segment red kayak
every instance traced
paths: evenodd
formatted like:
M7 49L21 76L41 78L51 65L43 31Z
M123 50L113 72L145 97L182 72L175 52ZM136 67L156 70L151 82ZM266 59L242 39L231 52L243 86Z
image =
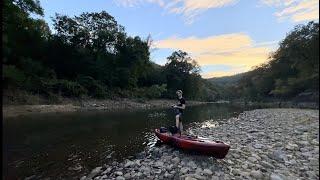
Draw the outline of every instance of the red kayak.
M196 151L201 153L204 154L213 156L213 157L221 159L225 157L228 152L230 148L230 146L220 141L211 141L203 139L193 136L174 134L173 135L169 132L165 132L161 133L159 129L155 129L155 133L158 138L163 142L167 144L170 144L177 147L185 150Z

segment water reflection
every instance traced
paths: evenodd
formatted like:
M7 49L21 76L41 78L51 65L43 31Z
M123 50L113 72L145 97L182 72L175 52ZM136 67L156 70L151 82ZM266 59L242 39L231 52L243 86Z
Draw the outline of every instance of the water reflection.
M153 129L163 126L168 127L175 124L174 114L172 109L160 109L134 112L109 113L103 112L52 113L5 119L4 124L3 169L5 179L14 179L27 177L32 175L36 175L41 178L50 177L54 179L61 178L67 179L88 173L92 169L105 163L123 159L145 150L145 148L152 148L155 144L157 139L153 133ZM212 120L222 120L231 117L244 109L224 104L213 104L186 108L183 118L184 127L187 128L198 125L196 123ZM213 123L205 122L204 126L211 128L219 124Z

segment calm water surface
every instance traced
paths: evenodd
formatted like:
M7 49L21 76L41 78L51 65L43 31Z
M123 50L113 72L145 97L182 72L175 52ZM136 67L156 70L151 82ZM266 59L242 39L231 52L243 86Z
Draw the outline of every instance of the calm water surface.
M3 128L4 132L3 141L3 175L4 179L23 179L30 176L35 175L37 179L42 179L48 177L52 179L69 179L77 178L89 172L94 168L102 165L107 162L124 159L133 156L147 148L152 148L157 139L151 130L162 126L167 127L175 124L174 114L171 109L156 109L133 112L119 112L115 113L99 112L54 113L25 116L21 116L16 118L8 118L3 120ZM236 107L228 104L209 104L199 106L189 107L185 110L184 117L184 128L189 128L196 125L196 122L204 122L212 119L218 122L224 119L232 117L243 111L253 108Z

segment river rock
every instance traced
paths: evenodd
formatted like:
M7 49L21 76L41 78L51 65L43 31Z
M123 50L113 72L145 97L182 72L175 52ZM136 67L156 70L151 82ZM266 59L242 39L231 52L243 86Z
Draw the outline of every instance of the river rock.
M197 174L202 174L202 168L197 168L195 172Z
M263 177L263 176L262 172L258 170L259 171L254 170L250 172L250 175L255 178L258 179L262 179Z
M249 161L254 163L255 162L258 160L254 157L249 157L248 159Z
M122 176L118 176L117 175L116 180L124 180L126 179Z
M275 167L271 164L270 163L265 161L262 161L260 162L262 166L268 169L274 169Z
M152 172L156 174L161 174L162 170L160 169L156 169Z
M253 147L257 149L262 149L263 147L263 145L256 143L258 144L254 144Z
M180 173L183 174L185 174L189 171L191 170L187 167L184 167L180 169Z
M124 173L120 171L117 171L113 173L118 176L122 176L123 174Z
M207 178L198 174L193 174L193 177L199 180L205 180Z
M124 173L124 178L127 179L131 177L131 174L130 173L126 173L125 175Z
M187 178L186 176L184 180L197 180L197 179L190 176L187 176Z
M204 169L203 172L203 174L208 175L212 175L213 174L211 170L209 169Z
M272 173L270 176L270 180L284 180L277 174Z
M270 158L275 160L278 161L284 161L285 159L285 153L284 152L280 150L275 150L277 151L274 151L270 154L269 155Z
M163 167L164 163L165 162L159 161L157 161L154 165L154 166L159 168Z
M189 161L187 164L187 166L192 167L190 168L196 169L197 167L197 166L194 161Z
M87 179L91 179L97 175L101 172L102 167L96 167L96 168L92 170L90 174L85 178Z
M213 176L212 175L211 180L219 180L219 177L217 176Z
M178 157L176 157L171 160L171 161L176 164L180 163L180 158Z
M112 169L113 168L109 167L104 171L103 170L102 175L110 173Z
M134 162L129 160L130 161L126 161L128 162L123 166L125 167L128 168L126 167L131 167L135 165L135 163Z
M164 177L168 178L172 178L174 176L166 171L164 175Z
M151 168L149 167L143 167L140 169L143 173L150 174L151 170Z

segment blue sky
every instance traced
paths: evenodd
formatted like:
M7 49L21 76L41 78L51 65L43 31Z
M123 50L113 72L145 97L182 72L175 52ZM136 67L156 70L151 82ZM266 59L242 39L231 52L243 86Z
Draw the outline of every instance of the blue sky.
M318 21L319 17L319 0L67 0L40 0L40 3L44 10L44 18L49 25L53 30L51 17L54 17L56 13L72 16L79 15L83 12L98 12L105 10L116 19L118 23L124 26L129 36L139 36L145 39L150 33L153 40L153 49L151 51L151 60L162 65L166 63L166 58L175 50L183 50L189 53L191 57L195 59L201 67L202 71L201 74L203 78L217 77L221 76L232 75L250 70L255 66L268 61L269 54L277 48L278 44L293 27L298 24L304 24L312 20Z

